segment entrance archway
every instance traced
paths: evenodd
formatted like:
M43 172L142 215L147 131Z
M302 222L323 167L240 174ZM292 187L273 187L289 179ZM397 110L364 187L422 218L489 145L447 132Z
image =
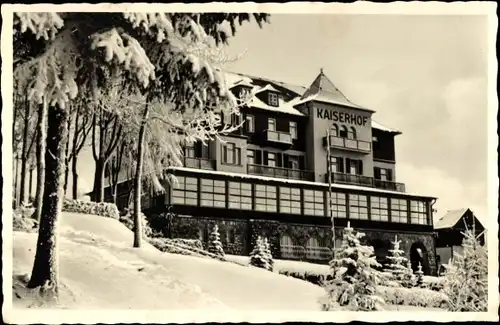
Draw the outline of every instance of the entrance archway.
M414 272L418 270L418 268L419 262L422 266L422 270L425 276L430 274L429 269L428 253L427 250L422 242L416 242L414 243L413 243L410 249L410 257L411 267L413 271Z

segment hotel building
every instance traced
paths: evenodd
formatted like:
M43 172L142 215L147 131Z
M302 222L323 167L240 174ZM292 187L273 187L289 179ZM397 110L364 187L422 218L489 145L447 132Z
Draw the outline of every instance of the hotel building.
M331 259L332 235L332 224L330 216L334 217L336 245L340 245L342 229L350 222L351 227L366 234L365 243L374 247L378 260L383 264L396 234L415 269L420 262L426 274L436 274L436 240L433 229L433 205L436 198L406 192L404 183L397 182L395 147L395 139L401 132L381 125L372 119L374 111L357 105L348 100L322 71L309 87L295 86L262 78L230 73L228 79L236 95L251 93L252 97L246 106L240 109L240 115L223 116L224 124L244 125L233 133L204 145L200 143L185 148L184 166L168 169L180 182L175 186L167 186L167 192L157 196L146 194L143 198L143 210L154 227L173 237L199 238L206 244L211 225L218 224L226 254L249 255L256 234L269 238L274 258L302 260L325 264ZM331 208L328 203L329 193L329 164L331 169Z

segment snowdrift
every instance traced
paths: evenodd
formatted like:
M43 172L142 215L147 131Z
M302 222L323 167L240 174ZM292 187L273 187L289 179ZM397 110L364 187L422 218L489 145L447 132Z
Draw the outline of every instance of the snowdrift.
M161 252L146 242L141 249L132 249L133 233L117 220L97 216L72 213L64 213L61 221L60 234L60 270L62 286L61 291L60 308L81 309L111 308L118 309L170 309L271 310L319 311L318 299L324 294L323 289L307 282L287 277L264 270L206 258L165 253ZM14 280L14 307L25 307L36 306L36 302L24 296L22 275L30 273L34 257L37 233L14 232L13 260L14 274L19 276Z

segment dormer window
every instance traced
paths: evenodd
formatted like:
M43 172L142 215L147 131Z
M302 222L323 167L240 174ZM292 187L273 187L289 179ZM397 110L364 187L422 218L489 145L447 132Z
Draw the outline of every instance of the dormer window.
M273 92L269 92L268 95L268 104L275 107L279 106L279 99L278 94Z

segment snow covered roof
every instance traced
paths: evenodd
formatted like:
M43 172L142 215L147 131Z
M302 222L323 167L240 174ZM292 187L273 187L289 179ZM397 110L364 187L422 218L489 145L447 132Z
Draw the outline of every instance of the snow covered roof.
M368 110L365 108L363 108L349 101L346 97L321 70L320 73L309 87L302 96L302 100L307 101L313 100L341 105L358 109Z
M249 106L258 108L271 111L284 113L299 116L305 116L305 115L295 108L292 101L288 102L287 102L280 98L278 99L278 103L279 105L277 107L269 105L265 103L258 98L254 96L249 102Z
M265 91L269 91L280 92L279 90L274 87L270 84L267 84L267 85L258 89L257 92L258 93Z
M371 122L372 128L373 128L384 131L399 134L401 134L401 132L397 130L393 129L390 128L382 125L372 119Z
M329 184L316 182L298 180L281 178L277 178L247 174L227 172L204 170L194 168L182 167L170 167L169 170L176 171L176 170L180 171L193 172L203 174L216 175L234 177L248 179L268 181L273 181L280 182L285 184L298 185L304 185L319 186L323 187L328 188ZM395 194L403 196L420 197L422 198L435 199L434 197L428 196L412 193L393 191L385 190L374 188L353 185L339 184L332 184L332 188L336 189L357 190L372 192L376 193Z
M434 223L434 227L435 229L439 229L452 228L464 215L469 209L467 208L460 208L462 209L449 210L441 217L436 221Z

